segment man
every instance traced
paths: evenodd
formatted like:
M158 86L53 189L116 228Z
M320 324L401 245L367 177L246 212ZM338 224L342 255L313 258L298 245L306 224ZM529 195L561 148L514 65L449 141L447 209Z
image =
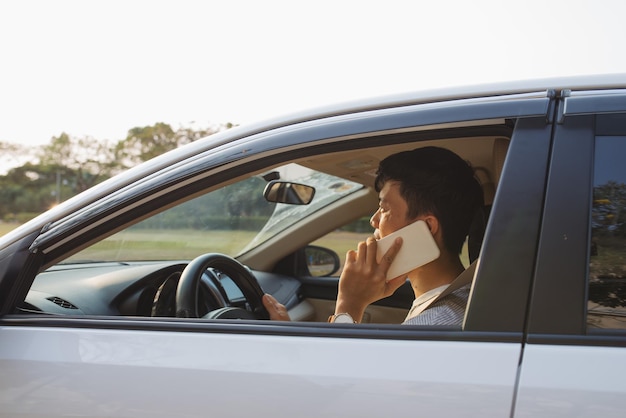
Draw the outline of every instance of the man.
M471 166L451 151L435 147L425 147L392 155L380 162L374 186L379 194L379 207L372 217L370 223L375 229L374 236L359 244L356 251L352 250L347 253L344 268L340 278L335 312L330 321L359 323L368 305L394 293L408 277L416 298L403 324L424 325L461 325L469 295L469 284L456 289L423 310L426 305L444 291L464 270L460 257L461 248L468 234L473 218L483 203L482 189L475 177ZM407 274L386 281L386 273L402 243L398 238L378 263L376 259L376 240L418 220L424 220L440 250L440 256L435 260L413 270ZM270 319L289 320L286 310L270 295L264 295L263 302L270 314Z

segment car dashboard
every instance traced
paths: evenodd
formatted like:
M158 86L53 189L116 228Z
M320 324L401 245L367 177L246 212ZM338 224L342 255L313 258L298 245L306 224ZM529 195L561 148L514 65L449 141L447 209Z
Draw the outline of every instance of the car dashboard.
M107 262L59 264L39 274L36 278L24 302L19 308L20 312L38 313L63 315L144 316L174 317L176 310L175 298L178 279L187 265L186 261L143 261L141 262ZM198 313L200 317L213 309L219 308L215 304L245 308L247 303L241 291L230 277L210 267L202 276L199 288ZM301 299L300 291L301 283L297 279L281 275L256 271L251 271L264 291L272 294L289 309L295 307Z

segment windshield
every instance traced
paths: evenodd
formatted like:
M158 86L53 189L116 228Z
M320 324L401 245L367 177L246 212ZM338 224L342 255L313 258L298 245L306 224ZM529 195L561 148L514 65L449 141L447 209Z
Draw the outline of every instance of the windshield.
M296 164L288 164L272 170L280 174L280 179L309 185L316 189L313 201L307 205L291 205L266 201L263 194L267 181L261 176L254 176L218 189L160 213L115 234L85 249L65 260L65 263L88 261L188 260L206 252L219 252L234 257L257 246L306 217L326 206L362 188L361 184L312 170Z

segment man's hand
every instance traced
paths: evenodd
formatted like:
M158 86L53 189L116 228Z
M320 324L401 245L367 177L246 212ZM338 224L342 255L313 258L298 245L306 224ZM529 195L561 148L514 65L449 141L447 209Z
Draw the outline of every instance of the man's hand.
M386 274L394 258L397 254L402 244L402 238L397 238L378 264L376 260L377 244L375 238L371 237L364 242L359 243L356 251L351 250L347 252L345 265L339 281L339 287L335 313L347 313L360 323L366 307L370 304L383 298L392 295L405 281L406 276L400 276L386 282Z
M264 294L262 299L262 303L269 313L270 319L271 320L286 321L290 321L290 318L284 305L280 304L272 295L268 294Z

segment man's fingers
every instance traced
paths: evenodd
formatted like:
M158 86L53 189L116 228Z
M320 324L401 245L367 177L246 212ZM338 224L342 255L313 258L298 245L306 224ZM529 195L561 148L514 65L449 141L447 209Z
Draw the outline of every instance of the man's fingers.
M278 302L272 295L268 294L264 294L262 300L263 304L268 311L270 315L270 319L275 320L289 321L290 319L286 309L283 305Z
M375 239L372 237L368 237L365 242L366 246L365 251L366 251L366 255L365 262L369 265L374 266L376 262L377 247L377 243Z
M382 258L388 265L387 267L392 263L400 249L402 244L402 239L401 237L397 237L394 241L394 242L384 255Z
M352 263L356 261L357 257L357 252L353 250L348 250L346 254L346 262L348 262Z
M271 314L276 312L276 301L272 296L268 294L264 294L262 298L262 302L264 306L268 311Z

